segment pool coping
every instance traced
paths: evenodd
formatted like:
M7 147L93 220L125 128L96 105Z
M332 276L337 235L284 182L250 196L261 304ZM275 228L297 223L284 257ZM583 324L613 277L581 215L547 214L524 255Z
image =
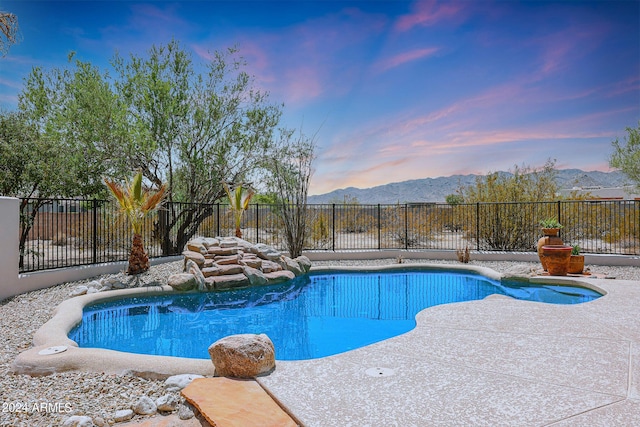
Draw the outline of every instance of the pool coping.
M12 364L12 370L17 373L33 375L46 375L67 371L88 371L121 374L127 373L147 378L163 379L173 375L188 373L209 376L215 375L215 370L210 360L167 356L147 355L95 348L81 348L72 340L68 338L68 333L81 321L83 309L86 305L129 296L150 296L168 293L181 294L196 293L195 291L183 292L176 291L168 285L113 290L71 297L58 305L54 311L53 317L37 330L33 338L33 347L19 354ZM368 266L313 266L310 273L329 271L382 271L416 269L443 271L458 270L481 275L490 279L501 280L505 275L487 267L467 265L420 263ZM585 287L596 291L606 296L607 291L600 286L574 277L546 276L536 276L528 278L523 277L518 279L536 283L560 284ZM50 354L39 354L43 350ZM62 347L63 351L57 352Z

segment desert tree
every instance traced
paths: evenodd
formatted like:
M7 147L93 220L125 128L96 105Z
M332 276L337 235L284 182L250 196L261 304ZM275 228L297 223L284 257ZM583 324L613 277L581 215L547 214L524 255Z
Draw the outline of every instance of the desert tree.
M65 67L46 69L35 66L26 78L23 89L19 95L18 110L23 113L28 122L36 128L43 139L55 145L64 157L64 169L59 171L59 179L65 179L64 185L65 191L56 195L87 196L106 195L101 176L125 176L133 167L124 148L129 140L129 130L125 121L123 106L112 89L107 71L101 71L90 63L76 60L73 52L69 54L69 65Z
M256 172L273 142L272 136L281 114L281 106L269 103L268 94L255 88L253 78L244 71L245 63L235 49L211 52L209 61L202 65L204 71L199 72L190 55L175 40L164 46L153 46L145 57L132 55L127 59L117 55L113 62L118 78L115 84L119 97L126 103L127 121L133 133L128 146L133 162L150 182L158 184L166 179L168 186L168 201L185 203L178 209L170 203L160 212L157 230L165 254L179 252L205 219L212 214L211 204L219 201L226 195L222 182L243 182Z
M122 180L133 170L140 170L147 181L157 188L166 182L168 202L186 202L179 206L169 203L159 213L154 232L159 239L164 255L180 252L204 220L212 214L212 205L226 196L221 182L244 182L248 176L257 174L266 153L273 142L273 132L280 119L282 106L269 102L268 94L255 88L253 78L244 71L245 63L235 49L212 53L205 64L194 64L189 53L175 40L166 45L152 46L146 54L123 56L116 54L111 61L112 71L104 71L70 54L68 67L45 69L36 66L27 78L19 102L19 108L45 139L58 145L60 153L65 153L65 168L77 184L77 195L102 195L106 190L100 177L109 176Z
M610 166L614 168L619 169L632 180L635 182L636 186L640 189L640 120L637 128L627 127L626 130L627 134L621 142L617 137L612 143L614 150L609 160Z
M279 202L277 208L283 222L286 246L291 257L297 257L301 255L309 232L308 219L308 207L307 200L310 182L313 171L313 162L316 156L317 142L317 131L311 138L300 131L285 129L280 129L279 138L274 145L265 165L270 173L268 180L269 189L278 195Z
M457 201L463 203L456 206L456 213L465 220L463 226L469 239L478 240L485 246L499 250L530 250L535 243L538 220L552 215L555 203L538 203L558 201L558 186L556 182L557 171L555 167L555 160L550 159L540 168L534 168L526 165L516 166L507 173L495 172L477 177L474 185L459 188ZM479 214L475 215L467 211L476 209Z
M16 15L12 13L4 11L0 11L0 52L4 57L8 52L10 46L19 42L19 32L18 19Z
M45 202L43 197L66 195L71 190L68 186L69 181L67 171L64 167L66 160L58 145L53 141L42 136L35 125L30 123L26 116L19 112L10 112L2 111L0 115L0 195L5 196L22 198L20 204L19 267L23 269L26 252L26 241L40 208Z

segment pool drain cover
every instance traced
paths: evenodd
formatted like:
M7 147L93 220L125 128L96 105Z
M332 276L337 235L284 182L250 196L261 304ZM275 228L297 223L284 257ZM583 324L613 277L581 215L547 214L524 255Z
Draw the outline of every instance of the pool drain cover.
M370 368L365 371L367 375L374 377L384 377L391 376L395 374L395 370L394 369L379 367L372 367L374 368Z
M48 355L57 354L63 352L67 350L67 346L55 346L53 347L49 347L38 352L39 355Z

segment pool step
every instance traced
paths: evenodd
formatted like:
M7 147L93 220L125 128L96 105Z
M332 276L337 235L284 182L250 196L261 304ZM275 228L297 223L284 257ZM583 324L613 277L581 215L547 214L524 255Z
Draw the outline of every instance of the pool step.
M198 409L202 415L212 426L221 427L294 427L299 426L269 395L255 380L249 379L245 380L222 377L200 378L193 381L186 387L181 392L185 399Z

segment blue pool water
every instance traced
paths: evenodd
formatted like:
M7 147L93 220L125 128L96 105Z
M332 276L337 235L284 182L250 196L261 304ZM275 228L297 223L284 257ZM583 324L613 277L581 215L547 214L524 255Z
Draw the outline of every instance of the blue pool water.
M415 327L415 315L425 308L441 304L481 299L492 294L503 294L519 299L560 304L582 303L600 297L600 293L584 288L495 281L474 273L419 270L396 270L392 272L336 272L305 275L283 284L231 291L193 294L170 294L114 300L85 307L82 322L70 332L69 337L81 347L96 347L135 353L208 359L208 345L225 336L243 333L266 333L274 343L277 360L299 360L328 356L357 348L407 332Z

